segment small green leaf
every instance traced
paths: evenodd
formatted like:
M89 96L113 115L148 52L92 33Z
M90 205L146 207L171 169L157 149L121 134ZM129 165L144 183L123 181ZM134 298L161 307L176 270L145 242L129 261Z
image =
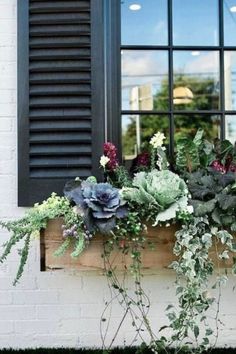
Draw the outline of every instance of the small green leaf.
M199 335L199 327L195 325L194 328L194 334L197 339Z

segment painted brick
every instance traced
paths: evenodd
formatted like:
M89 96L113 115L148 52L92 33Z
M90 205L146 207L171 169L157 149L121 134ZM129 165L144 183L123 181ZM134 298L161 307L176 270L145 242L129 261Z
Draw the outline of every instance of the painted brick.
M10 334L14 333L14 323L13 321L9 321L1 320L0 323L0 331L1 335L4 334L2 335L6 334Z
M0 348L71 347L90 347L102 345L99 330L100 316L104 308L104 302L110 299L105 277L98 274L77 274L62 272L39 272L39 240L33 242L26 271L20 283L14 288L12 284L17 267L17 249L8 257L8 262L0 266ZM22 216L26 208L17 208L17 136L16 132L17 114L16 98L17 94L17 52L16 48L17 42L16 31L17 27L16 14L17 0L0 0L0 219L8 220ZM150 320L155 327L167 323L164 311L167 305L175 301L174 276L170 273L161 273L156 275L144 276L144 285L150 295L153 306ZM234 286L236 278L230 278L229 287L222 290L222 300L220 310L220 318L225 325L220 327L218 346L231 346L236 347L236 311ZM129 345L134 333L128 320L122 329L114 345ZM115 327L110 329L107 335L107 343L111 341L114 330L122 312L118 304L114 303L112 309L112 317L111 324ZM0 231L0 243L7 240L9 234L5 231ZM215 314L213 310L209 315Z
M0 3L0 19L12 19L16 17L16 7L12 4L4 4Z
M41 290L33 291L17 291L17 290L12 294L13 298L13 302L16 306L21 304L25 305L38 304L54 304L58 303L58 292L57 290L39 291ZM0 296L0 302L1 300L1 294Z
M58 304L60 305L38 305L36 306L37 310L37 318L40 319L52 319L56 320L65 319L75 319L79 317L80 317L80 312L81 312L79 304L73 305L64 305Z
M0 305L7 305L12 304L13 300L13 299L12 295L10 291L0 291Z
M1 19L0 33L4 33L5 32L9 34L16 33L16 19Z
M0 308L0 318L3 319L3 317L6 321L9 320L29 320L36 319L36 310L35 306L25 306L7 305L1 305Z
M1 118L0 121L0 132L8 132L12 130L13 128L13 119L11 118Z
M29 320L25 321L15 321L15 333L18 334L23 334L27 335L29 334L33 335L38 334L52 334L56 332L58 327L56 322L55 321L51 321L43 320L45 321L37 320L33 321Z

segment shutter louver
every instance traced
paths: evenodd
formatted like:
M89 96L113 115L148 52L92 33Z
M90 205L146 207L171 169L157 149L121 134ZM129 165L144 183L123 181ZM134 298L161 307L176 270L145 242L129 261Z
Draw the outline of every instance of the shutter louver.
M93 122L93 112L97 108L93 107L92 80L92 74L96 75L95 69L92 73L93 61L91 47L91 5L93 1L98 5L98 1L82 0L27 0L28 4L28 69L28 117L24 117L24 124L19 121L19 129L22 133L28 119L28 149L25 148L26 160L21 156L19 163L19 170L24 170L19 176L19 205L29 205L46 197L53 191L60 193L66 180L77 177L85 178L93 174L92 157L93 148L97 149L91 136L95 136L94 131L99 122ZM99 141L103 141L103 128L100 124ZM29 190L26 194L26 188L22 188L22 184L28 183ZM19 141L19 154L22 147L23 142ZM33 190L41 188L40 192Z
M88 177L91 173L91 71L90 48L90 1L31 1L29 11L29 104L30 134L30 177L42 177L66 178L79 176ZM71 72L77 75L77 79L69 76ZM58 149L64 151L58 155ZM52 108L56 114L51 115Z

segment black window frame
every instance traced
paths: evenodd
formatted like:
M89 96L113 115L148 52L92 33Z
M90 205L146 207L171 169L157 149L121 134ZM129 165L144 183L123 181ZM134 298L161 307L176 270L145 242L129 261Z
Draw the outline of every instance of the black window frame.
M173 40L173 0L167 0L168 38L168 45L122 45L120 38L116 42L116 44L119 48L119 53L123 50L163 50L168 51L168 68L169 74L168 78L169 88L169 109L164 111L156 110L151 111L141 110L124 110L120 109L119 116L115 117L121 121L123 115L138 115L147 114L163 116L169 116L169 136L170 140L169 145L169 154L171 158L174 156L174 148L175 144L174 140L175 128L174 116L183 115L218 115L220 118L220 138L225 140L225 115L236 115L236 110L225 110L225 95L224 60L224 53L231 50L236 52L236 46L224 46L224 5L223 0L218 0L219 39L218 45L210 46L179 45L174 45ZM219 78L220 86L219 109L215 110L175 110L173 99L174 82L173 63L173 51L185 51L187 50L192 51L219 51ZM118 60L116 60L115 65L119 69L120 81L122 74L120 68L121 55L119 54ZM121 84L117 89L121 92ZM121 17L119 17L119 24L121 25ZM120 12L116 12L120 15ZM121 32L121 26L119 31Z

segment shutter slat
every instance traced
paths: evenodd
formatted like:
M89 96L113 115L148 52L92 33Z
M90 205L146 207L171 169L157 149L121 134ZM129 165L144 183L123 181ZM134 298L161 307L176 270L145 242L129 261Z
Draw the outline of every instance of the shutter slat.
M76 108L78 107L70 108L52 108L54 109L49 108L45 109L46 108L39 108L35 108L30 110L30 119L52 119L56 118L58 119L62 119L66 121L69 119L91 119L91 109L90 107L84 108Z
M30 84L56 84L69 83L67 84L76 83L74 84L81 83L91 83L91 77L90 72L84 71L80 72L72 72L74 73L68 72L54 72L42 73L44 72L36 73L31 73L30 80Z
M53 180L66 178L68 180L73 178L77 175L83 179L88 178L91 174L91 169L89 166L88 168L82 167L80 167L75 168L53 168L49 169L41 168L31 168L30 172L31 178L36 178L45 179L52 178Z
M29 71L30 75L29 100L29 118L30 146L29 153L30 157L29 164L31 178L52 178L84 176L89 176L92 167L91 128L91 88L90 17L90 0L72 0L62 1L58 0L30 1L29 18L30 23L29 34Z
M90 95L91 91L91 86L88 84L73 85L69 84L64 84L58 85L53 84L49 85L31 85L30 95L32 96L36 95L40 96L57 95L66 95L64 96L71 95Z
M61 12L59 11L67 12L71 10L71 8L73 12L80 12L86 9L86 11L90 11L90 5L89 1L84 0L76 1L69 0L63 1L55 1L57 0L51 1L50 0L46 2L44 1L40 1L34 2L34 1L30 3L30 13L34 12L39 13L43 11L49 11L54 13Z
M83 157L77 156L65 156L67 157L50 156L44 157L46 156L39 157L41 158L32 157L30 163L30 167L42 167L46 168L61 167L71 167L84 166L89 167L91 164L91 157L87 156L81 156Z
M80 24L74 23L76 24L64 24L64 26L53 24L36 25L32 25L30 29L30 37L34 37L57 36L68 36L85 35L89 35L90 33L90 27L89 25L85 23Z
M49 73L56 72L64 72L66 77L66 72L78 72L85 71L90 72L90 62L87 60L74 61L64 60L65 61L60 60L56 61L52 61L40 61L34 62L34 61L30 63L29 68L30 73L39 72L45 73L46 72L51 72Z
M66 156L70 155L71 156L78 155L91 156L92 153L91 146L88 142L88 144L84 143L78 144L80 145L70 143L62 146L61 144L45 145L47 144L39 145L32 145L30 148L30 155L33 156L48 156L52 155L57 156L55 155L62 156Z
M84 35L80 36L59 36L43 37L45 36L39 37L31 37L29 43L30 41L30 48L43 48L41 49L49 48L65 48L90 47L89 36L90 35Z
M30 60L50 60L54 59L59 60L63 59L70 60L78 60L78 57L85 59L90 60L90 49L88 48L68 48L65 54L65 50L60 48L55 48L53 49L49 48L45 50L37 49L35 49L31 50L30 56Z
M89 11L80 12L76 13L68 13L64 12L56 14L52 13L46 14L37 13L31 14L29 20L30 24L42 24L40 25L48 24L52 24L56 25L60 24L62 25L66 24L79 23L83 22L88 23L90 22L90 15Z
M55 131L61 130L66 131L70 131L77 130L75 131L91 130L91 121L89 120L80 121L76 120L71 120L67 121L63 120L64 121L52 120L53 119L46 121L48 120L40 121L42 120L36 121L30 121L30 130L32 131L43 130L47 129L48 130L57 130Z

